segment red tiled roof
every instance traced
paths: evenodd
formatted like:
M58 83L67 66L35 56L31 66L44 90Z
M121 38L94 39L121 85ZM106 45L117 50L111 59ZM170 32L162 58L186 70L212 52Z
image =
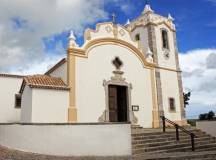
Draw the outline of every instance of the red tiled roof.
M59 67L65 63L67 61L66 58L61 59L57 64L56 64L45 73L45 75L49 75L50 74L54 71Z
M24 77L22 87L21 85L20 93L22 93L24 89L25 85L27 85L31 88L41 88L48 89L65 90L69 90L69 87L65 84L61 78L52 77L47 75L35 75L31 76L28 76Z

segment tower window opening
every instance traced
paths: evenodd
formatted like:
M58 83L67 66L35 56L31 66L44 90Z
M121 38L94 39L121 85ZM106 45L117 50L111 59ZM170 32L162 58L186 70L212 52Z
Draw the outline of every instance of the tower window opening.
M136 34L135 36L135 40L138 41L140 41L140 34Z
M173 98L169 98L169 110L171 111L175 111L176 110L175 103L175 99Z
M168 36L168 32L166 30L162 30L162 44L164 49L169 49Z

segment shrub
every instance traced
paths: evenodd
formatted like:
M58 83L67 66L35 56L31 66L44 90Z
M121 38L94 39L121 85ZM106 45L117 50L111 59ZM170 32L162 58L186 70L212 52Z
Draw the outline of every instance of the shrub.
M202 114L199 115L199 120L214 120L215 119L214 116L215 118L215 113L212 111L210 111L210 112Z

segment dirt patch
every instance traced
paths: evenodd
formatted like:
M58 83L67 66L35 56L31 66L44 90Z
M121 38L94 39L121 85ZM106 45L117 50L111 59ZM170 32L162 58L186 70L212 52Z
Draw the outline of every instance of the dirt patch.
M15 150L9 149L5 147L0 146L0 160L129 160L132 158L128 157L69 157L55 156L43 155L31 153L23 152Z

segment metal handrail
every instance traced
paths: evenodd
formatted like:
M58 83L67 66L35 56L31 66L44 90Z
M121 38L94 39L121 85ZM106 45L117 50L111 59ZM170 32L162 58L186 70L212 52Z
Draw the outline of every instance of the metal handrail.
M193 133L180 126L174 122L168 119L164 116L160 116L162 120L163 128L163 132L166 132L166 122L170 123L171 124L175 127L176 131L176 140L179 141L179 129L186 133L186 134L190 135L191 139L191 141L192 151L196 151L195 150L194 138L197 138L197 136Z

